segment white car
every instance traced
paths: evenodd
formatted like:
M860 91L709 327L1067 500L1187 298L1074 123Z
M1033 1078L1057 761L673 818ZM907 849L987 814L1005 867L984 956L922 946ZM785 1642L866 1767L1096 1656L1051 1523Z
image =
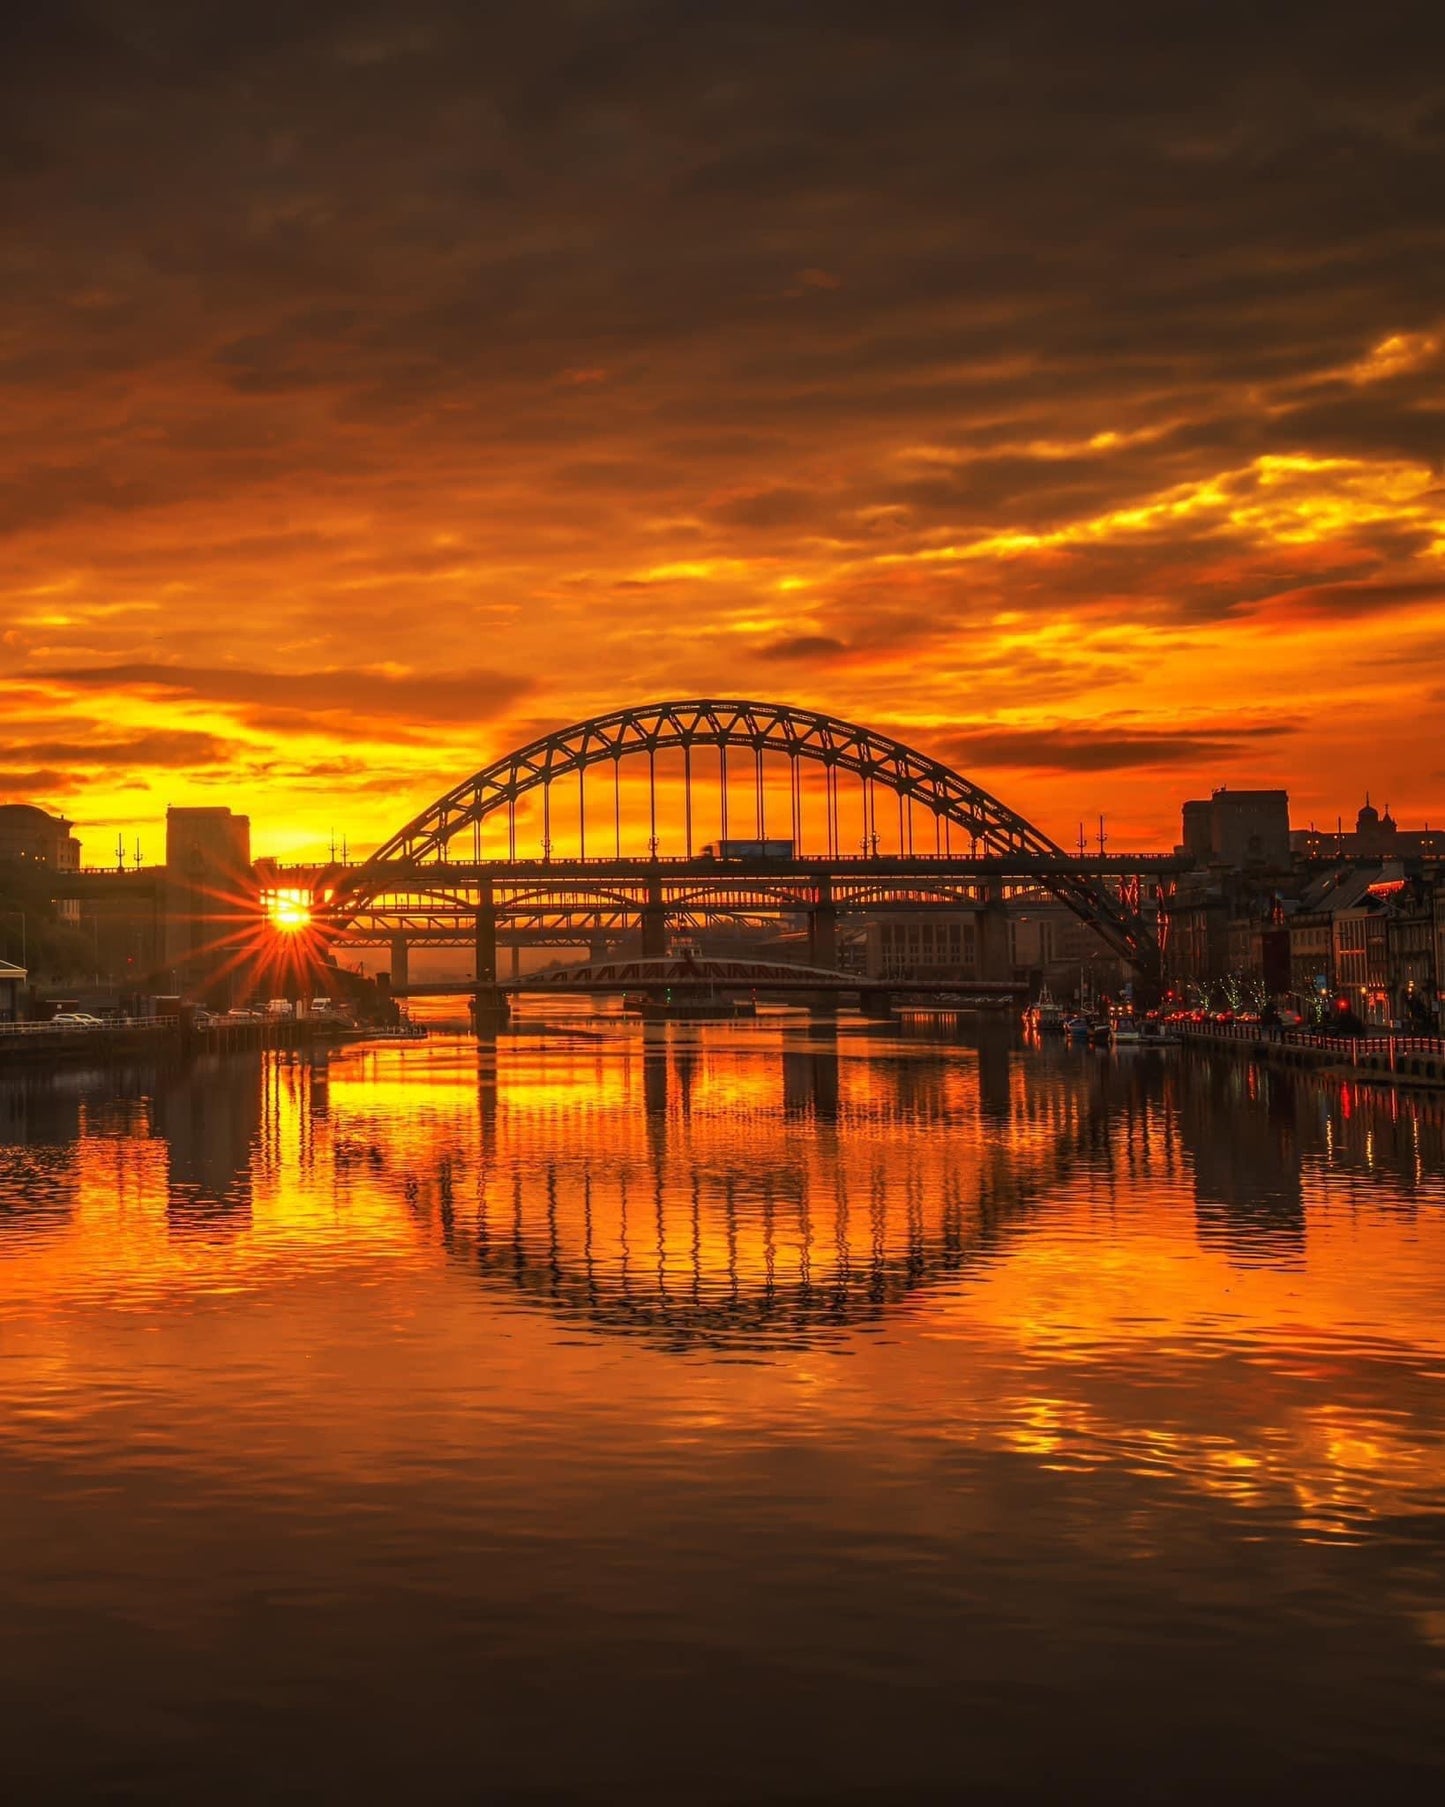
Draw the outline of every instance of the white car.
M49 1026L64 1028L90 1028L103 1026L101 1019L88 1013L69 1011L58 1013L50 1019Z

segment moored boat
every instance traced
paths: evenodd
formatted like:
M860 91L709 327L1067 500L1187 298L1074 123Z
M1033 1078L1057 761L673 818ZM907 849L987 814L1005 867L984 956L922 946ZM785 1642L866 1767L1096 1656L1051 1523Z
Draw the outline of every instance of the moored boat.
M1024 1026L1037 1033L1062 1033L1065 1026L1065 1014L1063 1008L1053 997L1046 982L1041 988L1038 999L1024 1011Z

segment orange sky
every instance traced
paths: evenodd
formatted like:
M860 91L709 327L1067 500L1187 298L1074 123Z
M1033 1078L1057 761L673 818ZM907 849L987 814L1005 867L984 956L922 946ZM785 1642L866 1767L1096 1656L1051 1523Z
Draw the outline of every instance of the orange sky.
M1352 17L1232 10L1113 35L1074 9L655 8L541 5L507 22L424 0L401 20L354 9L117 7L100 24L47 8L0 72L0 536L0 795L65 809L99 860L122 828L156 856L167 803L224 802L251 812L257 851L321 851L333 827L364 850L465 773L537 731L630 701L714 693L792 701L862 720L943 755L1062 839L1105 809L1115 846L1172 844L1180 799L1222 783L1288 784L1298 824L1354 811L1366 786L1407 824L1445 811L1437 722L1445 687L1443 116L1427 63L1402 35L1358 41Z

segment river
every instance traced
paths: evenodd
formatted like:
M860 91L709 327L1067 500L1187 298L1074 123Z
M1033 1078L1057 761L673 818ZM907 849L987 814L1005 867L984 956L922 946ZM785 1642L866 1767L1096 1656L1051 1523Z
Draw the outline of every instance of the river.
M776 1015L719 1027L539 1015L496 1037L207 1059L188 1067L0 1078L0 1722L8 1797L218 1801L356 1798L646 1801L1143 1800L1432 1798L1445 1775L1445 1097L1373 1091L1186 1052L1027 1049L1005 1031Z

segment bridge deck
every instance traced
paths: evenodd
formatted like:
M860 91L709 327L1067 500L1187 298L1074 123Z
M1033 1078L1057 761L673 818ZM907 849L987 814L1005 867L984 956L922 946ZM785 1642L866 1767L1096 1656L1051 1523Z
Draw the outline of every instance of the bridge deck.
M659 873L666 878L813 878L821 874L850 879L881 876L953 876L968 879L1086 876L1120 877L1176 875L1193 869L1194 862L1172 853L1127 853L1054 858L1021 852L1005 856L969 854L845 856L800 856L792 859L766 858L658 857L448 860L391 859L370 869L373 880L380 873L402 885L412 880L433 883L442 878L458 884L498 881L642 880ZM343 881L361 865L266 862L277 878Z
M942 991L1000 998L1022 995L1027 986L1013 981L973 979L950 981L876 978L835 969L780 962L687 957L623 958L548 969L481 987L485 990L543 995L599 995L661 990L688 995L725 991L754 991L772 993L937 993ZM478 989L475 981L444 980L395 987L397 996L462 996Z

